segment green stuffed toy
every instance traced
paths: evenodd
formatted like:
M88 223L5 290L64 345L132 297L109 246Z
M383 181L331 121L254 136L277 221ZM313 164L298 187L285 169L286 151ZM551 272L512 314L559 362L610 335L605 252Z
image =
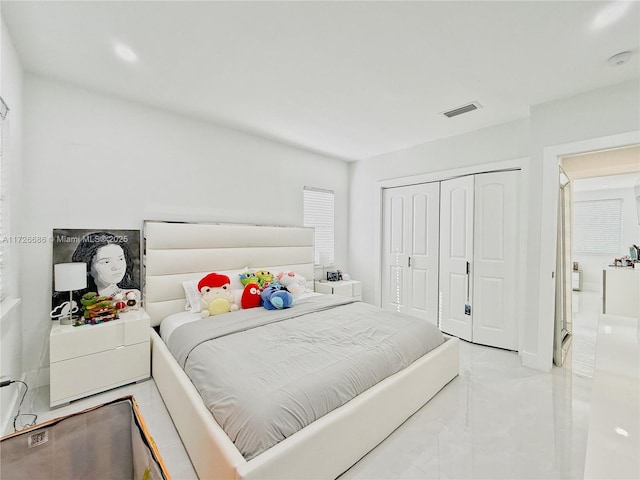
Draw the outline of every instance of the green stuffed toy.
M274 277L272 273L266 270L260 270L255 273L256 276L258 280L258 284L263 291L266 287L268 287L272 282L273 284Z
M253 283L259 285L259 281L257 276L255 272L254 272L250 270L239 274L240 281L243 286L245 287L249 284Z

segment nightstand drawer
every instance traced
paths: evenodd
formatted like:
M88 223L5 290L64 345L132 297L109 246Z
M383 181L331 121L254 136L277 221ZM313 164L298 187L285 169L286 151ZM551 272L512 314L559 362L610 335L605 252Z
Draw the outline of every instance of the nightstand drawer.
M353 289L353 285L351 283L347 283L345 284L335 285L332 290L333 290L333 294L337 295L350 297L354 295L352 293Z
M121 319L96 325L87 325L76 327L69 325L57 327L55 333L50 336L50 362L56 362L114 349L125 345L125 332L124 323Z
M127 319L127 320L124 326L124 345L130 345L142 342L149 341L150 337L149 329L151 325L145 311L144 317L138 317L138 315L133 319ZM129 315L127 313L123 315Z
M150 343L148 341L139 344L113 349L78 358L51 363L50 368L50 402L52 406L63 403L125 384L150 377Z
M329 282L315 282L315 290L317 293L332 294L354 298L361 301L362 295L362 287L361 282L354 280L343 281Z

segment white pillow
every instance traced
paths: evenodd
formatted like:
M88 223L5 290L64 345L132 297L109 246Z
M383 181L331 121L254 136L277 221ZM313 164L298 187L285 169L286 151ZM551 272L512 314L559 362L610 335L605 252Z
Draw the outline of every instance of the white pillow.
M185 294L186 299L186 303L185 310L188 310L192 313L200 313L201 309L201 294L198 290L197 286L200 280L191 280L189 281L183 281L182 283Z

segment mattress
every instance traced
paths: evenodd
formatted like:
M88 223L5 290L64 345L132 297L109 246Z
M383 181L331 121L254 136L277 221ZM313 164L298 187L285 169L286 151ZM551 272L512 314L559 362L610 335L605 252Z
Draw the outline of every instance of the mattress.
M344 297L325 295L300 300L290 309L268 311L262 308L244 310L206 319L190 321L175 328L166 340L168 348L189 377L218 423L247 460L254 457L350 400L382 380L399 371L444 342L444 337L431 323L406 315L384 311L376 307Z

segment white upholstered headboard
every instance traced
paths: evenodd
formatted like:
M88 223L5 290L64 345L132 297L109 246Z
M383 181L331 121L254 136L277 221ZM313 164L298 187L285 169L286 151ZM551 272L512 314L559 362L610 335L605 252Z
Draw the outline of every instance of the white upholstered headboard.
M314 274L314 228L225 224L182 223L144 221L144 307L151 318L151 326L157 326L166 316L185 310L185 298L182 282L186 280L198 280L210 272L229 273L249 267L253 269L264 268L274 273L281 271L293 271L303 275L312 285Z

